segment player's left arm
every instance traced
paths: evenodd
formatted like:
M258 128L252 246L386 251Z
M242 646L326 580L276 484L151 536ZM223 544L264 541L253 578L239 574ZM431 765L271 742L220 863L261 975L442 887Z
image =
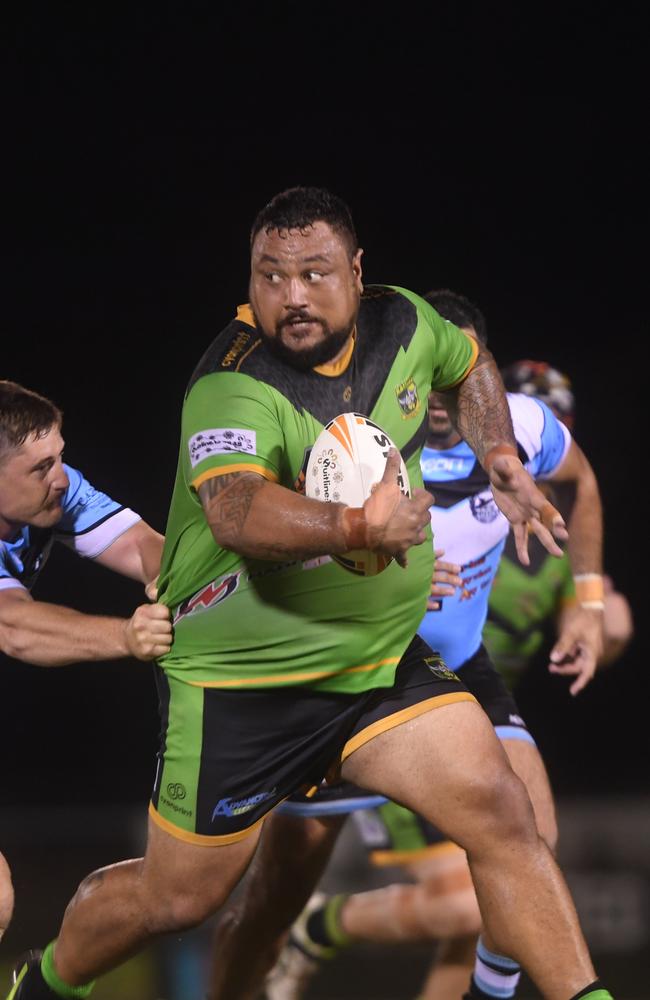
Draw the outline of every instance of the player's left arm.
M93 560L112 570L147 585L158 576L164 542L164 537L145 522L141 520L131 526L124 532Z
M596 476L587 457L573 439L559 468L549 478L549 482L573 484L575 498L568 521L569 535L568 552L576 587L576 603L561 616L558 638L550 654L550 672L558 674L574 675L576 679L570 687L570 693L575 695L585 687L593 677L604 650L604 598L602 576L603 521L601 500Z
M528 530L532 531L551 554L558 557L563 553L556 541L565 541L568 537L563 518L538 488L519 458L507 399L500 373L492 355L481 343L475 364L460 383L445 393L452 421L461 435L470 446L489 477L495 501L512 526L519 559L525 565L529 564L527 545Z

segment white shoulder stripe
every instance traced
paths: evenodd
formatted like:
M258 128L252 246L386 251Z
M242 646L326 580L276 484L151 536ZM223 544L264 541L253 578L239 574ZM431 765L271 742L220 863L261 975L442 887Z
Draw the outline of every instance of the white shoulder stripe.
M508 393L507 397L513 423L515 438L524 450L529 461L540 451L544 426L544 413L542 409L533 398L520 393L516 394Z
M84 558L95 558L99 555L131 527L142 518L129 508L123 508L101 522L98 526L79 535L64 536L58 538Z

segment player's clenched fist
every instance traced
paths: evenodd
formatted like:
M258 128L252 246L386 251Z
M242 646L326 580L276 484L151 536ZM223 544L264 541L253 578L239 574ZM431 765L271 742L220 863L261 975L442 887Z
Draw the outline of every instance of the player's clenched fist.
M172 640L172 628L169 609L160 603L139 606L127 623L125 629L127 645L131 654L141 660L151 660L164 655L170 651Z
M396 449L390 448L383 477L364 504L363 509L365 515L367 547L375 551L380 551L394 557L402 567L406 565L406 553L411 546L426 541L425 529L430 520L429 510L434 498L425 490L416 490L411 499L403 495L398 484L401 457Z

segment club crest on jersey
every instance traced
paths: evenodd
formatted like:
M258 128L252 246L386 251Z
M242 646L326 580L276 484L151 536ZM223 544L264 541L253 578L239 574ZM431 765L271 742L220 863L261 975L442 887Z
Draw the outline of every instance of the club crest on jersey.
M395 388L396 398L404 418L409 418L417 414L420 408L420 402L418 394L417 386L413 377L411 376Z
M459 683L459 679L457 675L445 665L441 657L437 656L432 656L428 657L425 657L425 662L432 673L439 678L457 682Z
M181 619L198 611L206 610L223 601L237 590L242 570L234 574L229 574L217 580L211 582L199 590L196 594L182 602L178 607L173 619L173 624L176 625Z
M481 523L486 524L493 522L499 516L499 509L496 504L491 492L484 492L471 497L470 500L470 507L473 517Z

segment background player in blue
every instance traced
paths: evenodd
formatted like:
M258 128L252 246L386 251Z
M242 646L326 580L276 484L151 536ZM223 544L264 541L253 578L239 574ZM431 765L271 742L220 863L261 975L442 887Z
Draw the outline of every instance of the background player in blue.
M163 538L132 511L92 487L79 472L63 463L62 414L55 405L47 399L11 381L0 381L0 651L12 657L44 667L133 656L148 661L168 651L172 637L168 610L158 603L139 606L130 619L84 614L65 607L33 600L30 592L44 566L53 543L60 540L79 554L146 585L158 574ZM12 897L9 869L0 861L0 936L10 920Z
M480 641L490 588L509 527L498 510L484 474L469 446L461 439L450 420L445 397L435 394L430 397L429 436L421 458L424 483L435 498L431 513L435 544L444 545L446 570L438 566L433 598L419 632L453 670L457 670L486 710L504 744L513 768L528 786L540 833L553 848L557 837L552 797L543 762L514 702L488 660ZM292 931L292 939L266 989L270 1000L290 1000L301 995L314 959L331 954L337 943L360 937L376 941L394 941L444 936L452 939L481 925L463 852L456 848L455 856L448 852L434 879L451 887L447 897L431 892L431 882L337 899L313 906ZM570 526L571 559L574 572L599 571L602 545L602 516L597 484L589 463L566 429L544 405L521 395L508 397L521 459L534 476L572 482L577 498ZM308 823L296 836L306 838L305 874L313 878L322 868L340 827L339 815L372 805L359 792L351 799L334 788L311 800L284 803L267 831L266 858L258 862L243 904L258 914L265 893L259 884L272 869L272 852L280 852L285 860L298 851L287 816L304 816ZM602 615L598 610L580 609L560 635L553 654L563 670L578 675L575 684L582 688L592 676L602 647ZM226 977L234 964L227 949L251 927L245 908L241 928L227 916L220 935L226 950L215 961L216 1000L248 1000L254 991L237 991ZM440 314L484 341L486 332L480 312L462 297L444 291L427 297ZM426 996L457 997L469 978L461 966L463 980L443 985L439 976ZM498 989L507 990L519 972L515 964L503 958L504 975L499 976ZM386 863L397 863L399 846L393 843ZM423 839L418 861L425 863L427 840ZM256 929L256 954L261 955L259 923ZM408 810L402 810L397 822L408 822ZM458 563L459 579L452 571Z

